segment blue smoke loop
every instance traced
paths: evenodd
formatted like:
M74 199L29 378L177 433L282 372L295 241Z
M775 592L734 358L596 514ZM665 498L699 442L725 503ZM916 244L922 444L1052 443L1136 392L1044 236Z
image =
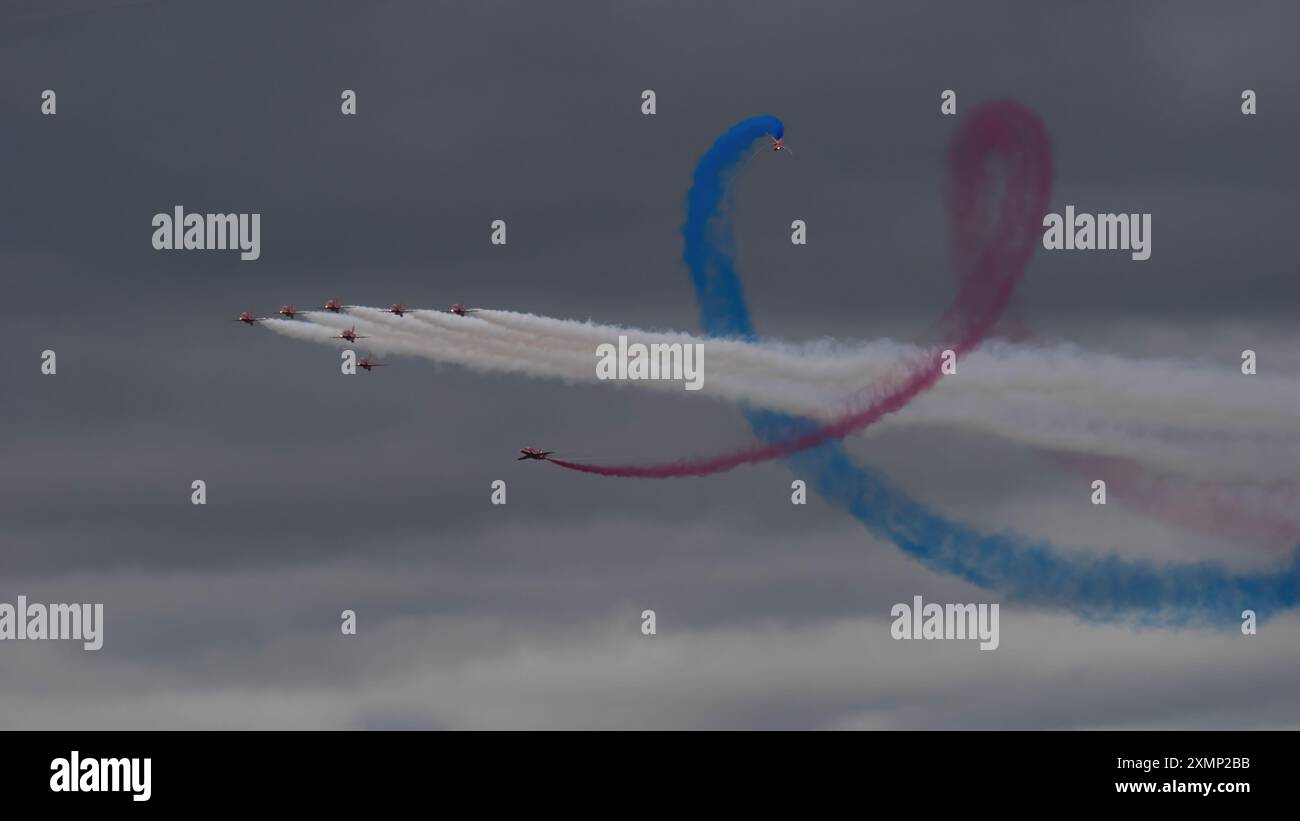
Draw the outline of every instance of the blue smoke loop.
M888 540L932 570L954 575L1021 603L1070 610L1089 620L1108 621L1128 619L1147 624L1239 626L1243 610L1254 610L1260 619L1296 606L1300 584L1300 545L1282 570L1235 574L1217 562L1164 564L1125 559L1117 555L1065 556L1048 544L1012 534L989 534L943 518L889 483L885 476L854 463L840 443L831 442L787 458L795 473L829 501L845 509L873 535ZM690 271L706 335L756 340L735 259L736 250L730 213L729 185L756 142L766 136L782 138L785 127L776 117L764 116L746 119L725 132L698 162L687 199L687 219L682 228L684 262ZM754 433L767 441L781 441L816 428L813 421L770 411L747 410L745 415Z

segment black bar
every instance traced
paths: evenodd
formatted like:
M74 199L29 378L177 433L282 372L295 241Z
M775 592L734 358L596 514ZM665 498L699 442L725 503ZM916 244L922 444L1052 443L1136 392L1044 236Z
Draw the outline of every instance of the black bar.
M1216 811L1233 811L1256 799L1273 803L1291 798L1297 736L1295 732L869 732L855 733L751 732L712 733L308 732L12 732L2 734L0 764L5 795L53 808L240 808L426 805L434 797L444 808L452 797L495 803L541 795L573 794L586 804L600 787L635 797L654 791L656 801L702 789L731 794L742 803L800 796L823 801L839 794L876 805L886 800L996 809L1091 806L1185 809L1191 801ZM53 791L50 782L75 750L83 772L104 773L102 759L139 758L150 758L148 800L135 800L130 789L114 792ZM1190 783L1212 785L1208 796L1185 788Z

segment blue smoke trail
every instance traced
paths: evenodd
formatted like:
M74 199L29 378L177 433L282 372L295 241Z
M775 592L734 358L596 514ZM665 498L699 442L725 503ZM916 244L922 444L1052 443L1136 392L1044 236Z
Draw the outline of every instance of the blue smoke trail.
M753 143L766 134L780 140L784 133L783 123L774 116L759 116L746 119L722 135L696 166L688 198L687 219L682 229L684 241L683 259L691 273L706 332L710 335L753 338L754 334L734 261L735 254L734 237L726 212L729 205L729 186L743 159L751 152Z
M824 497L848 511L874 535L889 540L932 570L952 574L1021 602L1069 609L1091 620L1116 620L1127 617L1146 624L1182 624L1239 625L1242 611L1252 609L1262 618L1296 606L1300 584L1300 546L1286 568L1237 575L1215 561L1162 565L1108 555L1091 557L1062 555L1047 544L1011 534L987 534L943 518L890 484L884 476L855 464L841 445L833 442L793 455L786 461ZM683 258L692 276L704 330L708 335L756 339L735 261L735 242L729 212L729 186L745 156L765 134L780 138L785 130L777 117L747 118L723 134L697 164L688 196ZM784 439L816 428L812 421L769 411L746 410L746 417L755 434L769 442Z

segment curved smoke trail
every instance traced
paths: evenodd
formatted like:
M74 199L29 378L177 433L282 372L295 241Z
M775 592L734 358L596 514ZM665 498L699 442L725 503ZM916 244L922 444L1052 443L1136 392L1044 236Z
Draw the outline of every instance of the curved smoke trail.
M1146 623L1240 624L1241 611L1251 608L1262 618L1296 606L1300 591L1300 546L1281 570L1235 574L1216 562L1166 565L1123 559L1116 555L1088 557L1062 555L1047 543L1007 534L989 534L945 519L891 485L884 476L856 464L838 442L827 442L819 447L790 455L790 465L828 500L844 508L876 536L889 540L934 571L950 573L1024 603L1067 608L1093 620L1132 617ZM717 221L717 211L693 211L683 234L704 327L709 334L755 337L731 249L735 246L729 231L712 232L702 227ZM768 411L746 412L753 432L766 439L780 440L815 426L810 421ZM1015 103L987 103L972 113L1037 121L1033 114Z
M1199 513L1211 508L1199 498L1213 492L1214 509L1241 508L1235 516L1213 516L1217 531L1273 543L1289 528L1300 533L1300 429L1293 408L1300 405L1300 382L1276 377L1255 376L1246 395L1236 389L1239 382L1221 368L1167 359L1132 360L1084 351L1069 345L986 343L963 359L962 376L947 378L871 429L925 426L966 429L1055 452L1065 451L1143 461L1170 486L1157 505L1174 523L1180 497ZM399 318L377 308L355 307L342 314L308 310L296 320L268 320L262 327L300 339L346 348L338 333L354 325L365 338L355 345L378 355L399 354L475 370L682 394L680 383L662 380L601 382L593 367L593 351L622 334L657 343L705 344L710 364L706 389L690 395L778 411L828 424L859 408L856 386L888 380L900 361L915 361L929 349L919 345L889 341L788 343L711 338L677 331L647 330L483 309L470 319L430 310ZM1137 489L1119 493L1120 501L1160 492L1155 482L1143 480ZM1131 465L1095 474L1113 478L1136 476ZM1170 484L1172 473L1196 477L1196 485ZM1188 521L1200 530L1204 515ZM1223 482L1221 491L1204 480Z
M1051 160L1047 134L1036 118L1009 115L1013 102L983 106L965 119L950 149L949 168L952 185L948 202L953 251L960 278L958 293L938 322L944 342L873 389L866 405L828 424L790 431L787 437L768 437L766 444L713 456L647 465L595 465L552 458L559 467L604 476L661 479L716 474L744 465L785 457L858 432L903 407L942 378L945 355L962 356L983 341L1000 317L1036 248L1050 194ZM725 203L730 181L754 142L766 134L778 136L783 127L774 117L757 117L743 121L721 136L698 163L689 195L683 257L698 287L709 277L728 282L734 290L702 297L706 314L727 317L728 313L710 311L714 304L744 304L738 277L734 276L734 242ZM747 312L709 330L712 334L752 338ZM994 187L989 158L1001 160L1004 193L996 205L989 196Z
M1055 450L1040 450L1051 462L1080 476L1104 477L1113 500L1142 514L1176 527L1237 542L1251 542L1275 550L1289 550L1300 538L1300 510L1297 506L1300 487L1294 480L1240 483L1200 479L1164 474L1130 458Z
M961 378L944 378L898 413L881 420L877 426L932 425L970 429L1052 451L1077 451L1143 460L1168 471L1232 480L1231 489L1262 490L1260 481L1295 478L1300 462L1300 423L1293 409L1300 405L1300 382L1274 377L1253 379L1247 395L1238 389L1242 381L1220 367L1162 358L1133 359L1084 351L1067 344L987 342L964 358ZM752 406L812 418L824 425L864 406L855 385L880 383L896 373L898 362L918 360L929 348L886 340L848 344L829 340L798 344L713 337L706 342L710 379L698 396L747 402ZM525 336L538 354L556 349L589 363L595 347L624 335L642 342L700 344L707 338L677 331L648 331L621 326L483 309L477 322L459 324L479 331L486 340L498 332ZM612 383L653 389L671 383L643 380ZM1300 484L1291 489L1292 507L1300 507ZM600 382L589 372L587 381Z

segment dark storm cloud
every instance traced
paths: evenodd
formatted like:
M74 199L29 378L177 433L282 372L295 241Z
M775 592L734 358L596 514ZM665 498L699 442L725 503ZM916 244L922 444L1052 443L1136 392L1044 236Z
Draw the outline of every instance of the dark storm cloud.
M1037 255L1018 307L1041 332L1136 346L1140 329L1169 327L1183 341L1212 319L1245 336L1295 310L1297 75L1292 39L1300 14L1293 4L1046 7L1042 4L678 3L155 3L22 6L0 34L0 132L8 167L0 208L0 257L6 280L5 424L0 431L0 577L73 600L111 598L107 661L0 648L0 670L25 682L0 700L31 708L54 673L112 662L120 698L148 680L157 699L123 713L166 726L186 703L191 724L242 713L247 721L298 693L305 707L284 723L378 726L578 723L617 725L620 673L575 666L571 686L593 705L591 721L561 695L560 672L525 649L571 661L589 641L595 669L619 656L618 629L636 636L637 614L652 601L675 633L739 630L737 662L703 683L669 653L664 694L626 720L635 725L917 725L947 691L907 697L908 680L862 694L835 659L840 619L876 619L923 584L936 595L981 595L906 561L823 503L788 505L790 474L777 464L679 483L598 482L510 459L528 443L620 458L700 453L749 441L734 409L704 400L482 375L401 358L385 371L339 379L335 353L228 322L238 311L344 301L444 306L456 301L660 327L696 328L691 289L679 262L683 200L693 162L723 128L745 115L770 112L785 119L793 156L758 156L738 189L741 262L759 329L778 338L912 336L934 319L952 289L943 219L944 157L954 124L938 115L939 91L955 87L963 110L988 97L1015 96L1038 110L1053 136L1057 173L1052 205L1154 213L1153 259ZM1070 544L1126 546L1123 527L1099 528L1061 502L1075 490L1028 455L966 437L900 433L859 446L928 500L1004 527L1070 532ZM152 251L150 217L179 203L191 210L262 213L263 257ZM791 671L729 703L725 695L764 647L766 623L818 635L825 653L789 656L831 680L805 690ZM1063 684L1027 661L1052 684L1027 720L1034 725L1144 721L1092 705L1076 711ZM355 701L335 692L311 699L331 674L356 682L390 675L443 688L427 705L397 684ZM336 647L337 613L355 606L370 630L355 657ZM502 703L416 669L424 658L443 658ZM540 700L517 708L505 677L538 671ZM1159 555L1177 555L1180 535L1143 532ZM1247 86L1260 92L1260 115L1242 118L1237 97ZM37 356L48 347L59 353L59 375L41 376ZM488 505L489 482L508 479L509 505ZM359 116L339 115L341 89L358 90ZM490 246L488 224L508 219L510 244ZM39 92L58 91L58 116L39 116ZM809 222L809 246L788 243L793 218ZM1188 712L1221 702L1218 690L1186 697ZM189 505L189 483L208 481L209 505ZM659 114L640 116L641 89L657 90ZM987 726L954 708L942 715L955 726ZM1292 647L1273 677L1295 682ZM62 715L102 725L89 706ZM1295 721L1295 700L1278 699L1275 710ZM1176 720L1140 698L1150 721ZM240 688L284 691L241 701ZM204 703L206 680L229 688ZM996 722L1018 722L1000 701Z

